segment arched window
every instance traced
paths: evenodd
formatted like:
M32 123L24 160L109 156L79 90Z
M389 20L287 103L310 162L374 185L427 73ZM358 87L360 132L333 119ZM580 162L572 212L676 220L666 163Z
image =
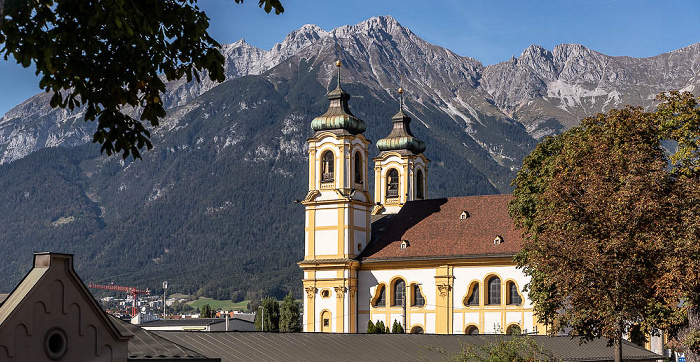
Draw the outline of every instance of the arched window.
M377 288L376 297L373 304L374 307L385 307L386 303L386 294L384 285L379 285Z
M354 182L359 184L363 184L362 175L363 171L362 166L362 161L360 152L356 152L354 156Z
M472 325L469 325L465 330L465 334L470 335L474 335L479 334L479 331L477 327Z
M411 305L415 307L423 307L425 304L425 299L422 293L418 284L413 284L412 287L412 303Z
M394 283L393 292L392 306L404 306L405 300L405 283L403 279L399 279Z
M334 181L334 157L333 152L329 150L323 153L322 158L322 176L321 180L325 182L326 181Z
M415 188L416 190L416 199L424 199L424 186L423 173L421 169L417 171Z
M495 276L490 278L488 282L487 304L492 305L497 304L501 304L501 279Z
M522 334L522 330L520 326L516 324L510 324L506 329L506 334L511 335L518 335Z
M323 311L321 314L321 332L331 332L331 313L328 311Z
M522 301L522 299L518 291L518 289L515 283L511 281L512 282L508 282L508 290L509 296L507 305L521 305Z
M414 326L410 331L411 334L423 334L424 332L423 328L420 326Z
M386 197L399 197L399 177L397 169L390 169L387 175L387 184Z
M474 283L470 290L467 298L464 304L468 306L478 306L479 304L479 283Z

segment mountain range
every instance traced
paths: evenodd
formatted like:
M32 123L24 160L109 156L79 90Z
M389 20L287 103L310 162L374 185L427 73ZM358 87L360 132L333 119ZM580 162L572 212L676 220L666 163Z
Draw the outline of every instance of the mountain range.
M666 90L695 90L700 84L700 43L650 58L608 56L575 44L560 44L550 51L534 44L508 61L488 66L425 41L388 15L326 31L314 25L304 25L267 52L242 41L221 46L226 60L227 81L219 84L202 77L202 83L170 82L164 99L169 114L152 133L154 149L144 153L144 160L130 161L99 155L98 146L90 143L95 124L83 122L83 113L49 108L49 94L37 94L0 117L0 245L5 251L0 268L0 293L17 283L25 271L26 258L34 249L74 253L77 271L87 281L132 284L156 289L167 278L172 290L234 300L266 294L281 295L290 290L301 296L301 275L295 263L303 258L303 209L293 202L306 194L306 138L311 135L310 120L327 110L326 92L335 86L336 60L342 60L341 77L344 89L354 97L349 101L352 112L368 124L367 137L374 142L390 133L392 115L398 110L397 87L405 88L405 109L413 119L412 131L428 145L430 197L439 197L510 192L510 183L526 154L545 136L558 134L577 124L581 118L629 104L653 107L653 96Z

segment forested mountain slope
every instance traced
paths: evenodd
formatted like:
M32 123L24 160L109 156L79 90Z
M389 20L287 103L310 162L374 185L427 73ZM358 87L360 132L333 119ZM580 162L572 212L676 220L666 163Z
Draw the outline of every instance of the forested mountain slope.
M579 45L561 45L550 51L533 45L519 57L487 68L475 60L428 43L390 17L376 17L361 23L326 31L310 24L301 28L267 52L240 41L223 47L229 80L222 84L173 82L167 88L168 116L153 134L154 150L144 153L143 161L128 162L99 155L97 146L90 143L93 124L82 122L82 114L49 109L46 94L33 97L0 118L0 242L4 251L0 268L0 292L7 292L24 276L27 257L36 249L75 253L76 269L86 281L109 282L155 288L168 279L173 292L196 293L218 298L244 298L247 292L282 295L289 289L300 295L301 274L295 263L303 258L303 207L293 201L304 197L307 185L305 139L311 135L310 120L327 110L326 92L335 86L335 60L343 60L342 87L354 97L349 101L352 112L368 124L367 137L374 142L390 133L391 117L398 109L396 89L403 86L414 133L427 143L429 197L438 197L507 192L521 161L541 137L563 131L584 116L629 103L650 106L654 93L672 89L694 90L699 82L700 45L645 59L606 56Z

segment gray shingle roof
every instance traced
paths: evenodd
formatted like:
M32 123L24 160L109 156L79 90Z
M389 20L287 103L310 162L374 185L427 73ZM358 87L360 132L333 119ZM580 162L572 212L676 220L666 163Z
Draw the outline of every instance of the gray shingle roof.
M148 327L167 327L174 326L197 327L203 327L219 323L225 322L225 318L190 318L186 319L176 319L156 320L148 322L142 323L141 326Z
M112 321L119 331L123 333L128 333L133 335L128 344L128 361L135 361L152 360L165 361L178 360L194 362L221 362L219 357L209 358L198 352L180 345L141 328L126 321L111 316Z
M459 351L461 343L480 344L500 338L513 338L505 335L420 335L410 334L396 335L348 334L296 333L228 332L172 332L161 331L153 333L209 356L221 357L221 362L248 361L359 361L365 360L380 361L397 361L446 360L448 356L435 351L442 348L447 354L453 354ZM595 361L612 361L613 347L607 347L605 340L597 340L579 346L579 340L561 337L532 336L543 348L551 352L558 360L574 362ZM630 361L653 361L663 357L625 341L623 348L623 359Z

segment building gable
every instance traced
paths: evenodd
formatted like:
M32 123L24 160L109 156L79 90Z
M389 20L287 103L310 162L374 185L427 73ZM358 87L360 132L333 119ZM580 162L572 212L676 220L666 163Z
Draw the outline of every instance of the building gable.
M131 336L119 332L99 306L73 269L72 255L49 253L35 253L33 268L0 306L0 359L23 361L47 361L56 360L125 361L127 356L128 341Z

